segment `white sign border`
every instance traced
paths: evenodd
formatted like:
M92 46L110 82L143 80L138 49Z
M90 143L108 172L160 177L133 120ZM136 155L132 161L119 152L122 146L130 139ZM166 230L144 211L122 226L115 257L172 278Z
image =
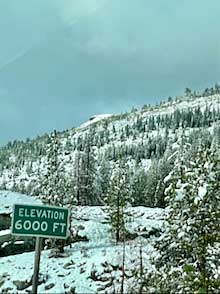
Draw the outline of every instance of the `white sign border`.
M34 205L28 204L24 204L18 203L13 205L12 216L11 226L10 228L12 237L13 236L18 236L35 237L47 238L60 239L67 239L67 238L69 235L69 228L68 230L70 223L70 208L62 207L53 206L45 205L38 205L32 204ZM14 222L14 216L15 206L18 205L22 205L32 207L50 208L59 209L65 209L68 211L67 214L67 225L66 236L62 236L46 235L30 234L26 234L12 233L12 230Z

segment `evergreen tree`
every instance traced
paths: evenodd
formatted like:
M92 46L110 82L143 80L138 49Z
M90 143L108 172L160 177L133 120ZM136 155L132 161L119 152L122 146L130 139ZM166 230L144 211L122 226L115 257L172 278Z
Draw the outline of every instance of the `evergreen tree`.
M61 190L60 171L58 155L59 155L60 147L59 139L56 131L54 131L49 138L49 141L47 145L47 159L46 157L47 169L46 173L43 177L42 182L42 195L41 197L43 201L51 205L62 205L62 197Z
M138 205L143 205L146 203L145 200L145 192L147 188L147 183L146 178L147 180L147 175L143 167L138 165L136 165L132 175L131 174L130 181L130 191L131 199L133 199L133 203L131 204Z
M116 238L116 242L122 241L124 237L125 231L125 221L126 215L125 211L126 207L129 203L129 191L128 182L127 169L125 164L121 161L118 165L117 163L114 169L113 168L113 173L111 177L110 182L109 188L106 199L105 199L108 206L107 210L110 218L110 222L112 227L112 231Z
M168 209L169 213L167 219L165 232L158 242L156 246L158 253L154 260L155 271L148 276L148 280L146 284L151 285L151 290L159 291L162 293L218 293L220 286L220 262L219 264L220 252L219 246L220 238L220 225L219 221L220 217L219 207L220 195L220 157L217 151L213 152L202 147L197 153L194 161L190 160L185 164L186 160L186 156L177 159L174 170L171 173L169 179L170 184L166 191L167 195L167 200L169 204ZM144 288L149 290L149 285Z
M102 156L100 166L98 174L97 172L96 183L96 190L98 194L100 199L105 199L106 196L109 188L109 184L111 175L111 168L109 163L110 162L106 160L105 156Z
M74 167L74 184L75 190L76 200L79 205L91 205L98 204L98 196L96 193L95 180L97 172L96 169L95 161L95 157L93 149L89 146L87 146L84 151L77 152L75 156Z
M44 202L56 206L62 206L68 202L66 194L68 187L64 173L64 167L62 163L59 159L60 152L61 147L58 135L56 131L54 131L49 138L47 153L47 172L44 176L42 182L41 190L42 194L41 197ZM51 247L56 248L55 255L57 254L57 248L59 253L64 253L64 240L58 239L48 240L48 243Z

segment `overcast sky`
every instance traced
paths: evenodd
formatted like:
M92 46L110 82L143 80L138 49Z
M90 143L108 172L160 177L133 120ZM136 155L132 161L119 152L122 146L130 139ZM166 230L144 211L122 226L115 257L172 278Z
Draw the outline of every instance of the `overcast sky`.
M0 0L0 127L1 131L0 144L4 144L11 140L36 136L55 129L61 130L77 126L94 114L103 113L119 113L132 108L132 106L139 107L147 103L153 103L169 96L182 95L186 86L199 90L220 81L220 0L214 0L60 0Z

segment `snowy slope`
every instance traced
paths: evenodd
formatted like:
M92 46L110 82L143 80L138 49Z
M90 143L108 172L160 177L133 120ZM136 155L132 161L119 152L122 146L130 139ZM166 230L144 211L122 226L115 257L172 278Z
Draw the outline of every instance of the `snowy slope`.
M109 225L106 221L107 217L103 207L75 207L72 211L73 220L72 225L73 230L78 231L80 235L87 236L89 242L81 242L73 244L71 249L66 247L65 252L65 257L59 258L49 258L50 252L46 250L42 252L40 272L40 276L43 282L39 287L39 293L70 293L71 288L75 288L76 293L105 293L111 293L119 289L121 278L121 272L123 244L116 245L112 238ZM9 289L11 293L18 290L16 284L20 285L22 281L30 281L33 272L34 252L6 257L0 259L0 292ZM155 237L144 238L140 236L134 240L126 242L125 267L127 276L125 283L125 293L135 278L129 277L133 270L139 267L140 261L139 253L141 245L143 252L143 261L145 266L149 267L151 263L149 259L153 251L152 243ZM130 219L128 226L129 230L141 235L141 232L149 230L160 229L162 225L164 216L164 209L137 207L129 209ZM31 285L18 293L27 293L26 290L31 290Z
M39 205L43 203L38 199L34 197L30 197L30 196L19 193L8 191L0 191L0 214L5 213L11 213L13 208L13 205L16 204L37 204Z
M128 145L126 146L138 145L146 140L148 136L153 138L158 134L158 130L146 132L141 134L138 134L136 138L130 137L126 138L122 141L120 136L120 132L124 130L128 126L133 128L134 124L137 120L145 121L151 117L157 118L158 116L162 116L166 117L166 115L171 116L173 115L175 111L180 110L178 111L190 110L194 111L196 108L200 107L201 112L205 112L204 111L207 106L211 111L219 109L220 105L220 94L215 94L207 97L203 97L183 98L179 100L171 102L167 102L158 106L153 106L146 109L137 110L137 111L119 115L114 115L106 114L94 116L91 120L87 121L78 128L68 131L69 137L72 142L76 142L80 138L85 138L88 133L95 127L96 134L108 131L110 137L110 141L98 148L99 153L104 153L108 146L114 144L117 148L117 146ZM159 130L159 134L164 135L164 129ZM66 138L63 138L63 145L65 145L67 140ZM117 134L113 134L112 130L114 128ZM106 126L105 127L105 122L108 122Z
M202 97L181 97L177 100L163 103L157 106L151 106L125 114L117 115L104 114L95 116L77 128L72 129L59 133L59 141L60 145L59 156L59 160L62 164L65 176L68 180L77 182L76 178L77 172L77 162L82 162L82 158L86 150L85 146L89 144L93 152L96 183L100 180L99 170L105 163L109 165L112 172L114 162L115 162L121 153L126 160L130 169L130 174L137 174L137 169L144 168L146 175L152 165L152 159L159 158L156 153L166 148L173 140L177 140L181 133L181 127L175 125L174 115L176 110L192 110L193 114L199 106L202 113L208 107L211 113L216 112L220 107L220 94L216 94ZM41 187L42 176L47 173L47 136L25 143L11 144L11 148L0 149L0 160L1 158L1 152L4 163L0 162L0 188L9 190L24 191L28 194L33 195L42 194ZM187 136L199 129L199 131L207 130L212 133L215 126L219 124L219 118L206 127L186 127L185 132ZM159 115L161 120L167 122L167 117L171 118L172 122L166 130L165 123L162 128L157 121ZM153 117L155 126L151 129L149 121ZM141 125L137 126L139 121ZM21 153L23 157L21 161ZM144 203L137 203L141 205Z
M81 126L77 129L85 128L93 124L94 123L98 122L104 119L108 118L112 116L111 114L98 114L100 115L95 115L90 118L89 121L86 122L80 125Z

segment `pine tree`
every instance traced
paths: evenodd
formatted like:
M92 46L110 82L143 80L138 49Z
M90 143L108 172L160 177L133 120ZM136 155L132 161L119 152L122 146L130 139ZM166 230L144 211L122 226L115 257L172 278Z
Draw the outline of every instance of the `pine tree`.
M96 168L95 159L95 155L94 150L91 146L90 140L89 140L85 148L83 159L84 167L83 184L84 184L85 204L87 205L91 205L98 204L97 196L95 192L95 179L97 171Z
M74 184L75 190L76 200L79 205L93 205L98 203L98 196L96 193L95 181L97 170L96 172L95 157L94 152L92 148L89 145L85 147L85 151L80 151L76 153L74 163Z
M117 164L113 170L113 173L111 177L110 182L109 188L106 199L105 199L108 206L108 212L112 229L112 231L116 238L116 242L122 241L124 237L125 231L125 221L126 215L125 211L126 207L129 203L129 191L126 165L122 161L118 164Z
M130 178L130 194L132 198L133 200L134 198L133 204L136 205L144 205L145 203L145 192L147 184L147 175L143 167L136 164L133 173Z
M60 165L58 155L59 157L60 148L60 144L58 136L56 131L54 131L49 138L49 141L47 145L47 156L46 160L47 168L46 174L43 176L42 183L42 195L41 197L43 201L51 205L62 205L62 198L63 196L61 192L62 184L61 185L60 170Z
M219 293L220 285L220 262L219 264L220 252L219 246L220 238L220 225L219 221L220 217L219 207L220 195L220 155L202 147L196 154L194 161L191 160L186 163L186 157L179 157L169 178L170 184L167 190L167 200L169 204L167 222L165 234L161 237L156 246L158 253L154 260L155 271L148 276L147 284L151 285L151 289L165 293ZM145 287L149 290L149 286Z
M46 203L50 205L59 206L63 206L62 184L61 184L59 160L58 158L60 150L60 144L58 136L55 130L48 139L46 158L47 169L45 174L41 180L41 199ZM57 248L59 252L64 252L64 241L57 239L52 239L54 240L49 239L47 243L49 247Z
M107 156L101 155L98 162L100 162L99 170L98 170L95 182L95 190L98 196L102 203L107 194L109 187L109 183L111 175L111 168L109 162L106 157Z

